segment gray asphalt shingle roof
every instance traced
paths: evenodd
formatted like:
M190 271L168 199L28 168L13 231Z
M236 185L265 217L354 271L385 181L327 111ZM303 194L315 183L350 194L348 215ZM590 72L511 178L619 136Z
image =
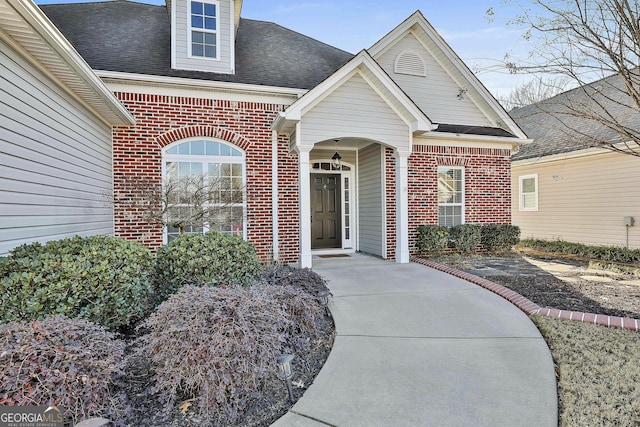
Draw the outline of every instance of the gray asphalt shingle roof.
M236 75L201 72L171 69L171 34L170 21L166 7L120 0L114 1L44 5L39 6L94 70L101 70L154 75L303 89L312 88L333 73L352 58L353 54L341 50L273 23L246 19L241 19L236 38Z
M640 133L640 115L626 91L623 80L619 75L613 75L581 87L570 90L532 105L512 110L510 115L527 135L534 139L533 143L522 146L520 151L512 157L512 160L521 160L571 152L595 146L600 146L604 143L615 143L623 141L619 133L604 124L606 120L610 122L609 115L634 134Z
M312 89L352 59L354 55L273 23L241 18L236 39L236 71L234 75L195 71L177 70L171 68L171 23L166 7L123 0L113 0L101 2L71 3L40 5L41 9L58 28L94 70L122 72L137 74L195 79L299 89ZM515 136L501 128L441 124L436 131L508 137Z

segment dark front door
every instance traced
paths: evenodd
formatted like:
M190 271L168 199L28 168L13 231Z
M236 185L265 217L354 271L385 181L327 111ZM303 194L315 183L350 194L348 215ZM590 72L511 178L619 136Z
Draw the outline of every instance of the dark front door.
M311 190L312 216L311 220L312 240L312 249L333 248L342 248L341 229L341 191L340 187L341 175L325 174L311 174Z

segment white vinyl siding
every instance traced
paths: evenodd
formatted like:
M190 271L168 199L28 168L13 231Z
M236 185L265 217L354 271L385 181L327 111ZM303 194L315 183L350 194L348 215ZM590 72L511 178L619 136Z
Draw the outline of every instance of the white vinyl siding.
M482 126L492 126L492 124L467 95L459 100L457 96L461 88L449 75L427 49L411 34L407 34L404 38L384 52L376 59L381 66L428 117L435 123L460 124ZM426 69L426 77L396 72L396 62L399 56L408 52L418 54L425 61Z
M359 163L358 167L359 209L359 250L373 255L384 256L383 239L384 234L383 198L384 194L382 190L384 186L382 175L382 149L380 145L374 144L361 150L358 155Z
M409 146L409 128L361 76L355 75L329 95L311 110L304 115L300 145L310 145L323 140L348 137L365 138L384 142L393 146Z
M234 56L232 51L234 47L234 38L232 37L233 13L230 8L231 1L221 1L217 6L217 29L218 57L214 59L210 58L196 57L191 55L191 0L174 0L175 14L172 18L173 32L175 39L171 41L175 61L172 67L179 69L223 73L229 74L234 72Z
M69 95L12 49L0 41L0 141L0 256L22 243L41 242L77 235L113 234L113 207L109 205L107 198L112 189L112 162L111 129L82 106L71 99Z
M524 211L534 211L538 210L538 177L536 173L532 175L519 176L519 192L520 196L519 198L520 202L519 206L519 210Z
M585 157L561 159L550 162L539 161L534 165L529 166L515 164L512 168L512 222L521 228L521 238L558 239L592 245L625 246L628 230L630 248L640 249L640 192L637 185L640 179L639 159L635 156L612 153L606 153ZM538 178L538 211L522 211L518 209L520 196L519 189L519 176L537 174ZM623 220L627 215L636 218L635 226L626 227Z

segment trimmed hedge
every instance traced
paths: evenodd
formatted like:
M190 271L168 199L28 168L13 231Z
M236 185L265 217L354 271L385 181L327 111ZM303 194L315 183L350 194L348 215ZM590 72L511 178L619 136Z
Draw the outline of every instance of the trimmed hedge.
M640 263L640 250L629 249L621 247L599 246L592 246L576 243L568 242L560 240L550 241L535 239L524 239L520 241L520 245L542 251L547 252L571 255L575 255L591 259L618 263L629 264Z
M198 233L183 234L168 244L161 247L157 254L155 264L154 289L157 301L161 302L174 293L182 286L186 285L201 286L242 286L246 287L253 283L260 275L262 268L253 245L238 237L214 231L210 231L204 234Z
M417 226L416 247L419 253L433 253L442 252L448 249L454 249L462 253L470 253L476 251L479 245L488 252L508 251L519 242L520 231L519 227L509 224L488 224L484 225L470 224L462 224L452 227L429 225Z
M78 236L49 242L43 245L39 243L28 244L15 248L1 266L3 275L0 279L0 321L4 322L40 319L53 315L64 315L68 317L82 316L111 330L130 325L144 316L149 308L148 299L151 290L149 277L152 266L152 257L148 249L141 244L109 236L99 236L83 237Z

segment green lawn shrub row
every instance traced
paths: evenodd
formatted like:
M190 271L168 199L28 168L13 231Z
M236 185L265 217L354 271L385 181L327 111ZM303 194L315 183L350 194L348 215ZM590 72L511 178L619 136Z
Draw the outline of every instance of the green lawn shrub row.
M484 225L470 224L463 224L452 227L429 225L421 225L417 227L416 249L421 253L435 253L453 249L462 253L470 253L475 251L480 244L484 250L491 252L508 251L519 241L520 231L519 227L508 224L488 224Z
M0 322L32 320L55 315L64 315L68 317L82 316L107 328L113 330L126 326L142 318L147 313L147 301L151 291L150 275L153 259L148 249L141 244L107 236L75 237L43 243L25 244L14 249L2 264L2 276L0 280Z
M556 253L570 255L574 255L595 260L627 264L635 264L640 263L640 250L629 249L621 247L601 246L592 246L558 240L522 239L519 245L546 252Z

